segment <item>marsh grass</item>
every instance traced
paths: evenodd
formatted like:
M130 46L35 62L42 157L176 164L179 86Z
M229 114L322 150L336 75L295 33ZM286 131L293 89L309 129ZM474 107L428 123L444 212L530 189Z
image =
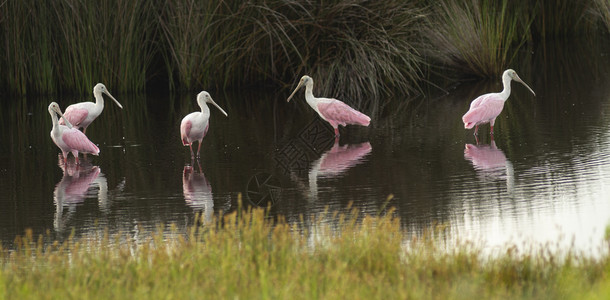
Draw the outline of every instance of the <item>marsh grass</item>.
M572 1L568 0L552 1L539 0L531 7L535 10L536 16L533 26L533 30L544 39L546 38L561 37L579 35L589 32L593 29L595 23L595 19L591 17L592 8L598 0L584 1Z
M155 31L154 6L154 1L102 1L93 5L86 2L74 0L48 2L48 9L54 13L51 19L55 21L58 31L55 36L57 45L62 45L56 49L57 59L56 63L57 69L55 75L61 79L59 85L61 90L74 91L80 94L89 93L96 82L103 82L117 92L132 91L143 91L146 86L147 72L153 57L154 35Z
M5 54L0 60L3 75L0 84L3 90L12 94L23 95L31 93L48 94L62 91L82 94L89 93L96 82L103 82L117 91L143 91L146 85L147 72L152 60L155 28L154 20L154 3L150 1L104 1L91 3L75 0L43 2L26 0L26 1L6 1L0 4L0 35Z
M294 225L281 218L269 218L265 210L241 208L214 222L193 227L182 233L173 228L169 233L161 227L155 235L137 241L127 235L103 233L83 240L71 238L63 242L52 242L44 237L34 238L30 232L15 241L16 249L0 251L0 297L21 299L42 298L118 299L157 298L197 298L203 295L207 298L382 298L532 298L590 298L603 296L608 290L609 261L607 255L594 260L570 251L562 256L544 250L519 252L518 248L510 247L494 256L486 256L480 248L468 242L452 246L445 243L446 226L437 227L417 233L406 233L390 210L386 215L363 216L356 211L348 214L327 213L320 217L302 220L301 225Z
M532 49L538 41L559 36L572 37L596 32L600 23L609 24L610 8L607 0L561 1L488 0L440 1L376 1L354 0L313 1L297 0L235 1L216 0L206 1L143 0L90 2L79 0L43 1L0 1L0 49L4 54L0 59L3 75L0 79L0 90L17 95L37 93L68 93L89 94L94 83L103 82L115 92L143 91L150 82L167 84L170 90L229 89L247 87L273 87L280 91L292 88L302 75L307 74L315 78L315 94L339 98L360 109L374 107L381 98L397 94L410 96L422 94L433 75L472 75L480 77L494 77L518 60L516 53Z
M532 38L529 34L529 28L533 20L532 12L524 8L518 2L506 0L496 2L481 0L459 2L451 1L440 1L434 8L432 24L428 28L430 44L434 46L430 55L447 67L457 70L467 75L494 78L510 65L516 57L516 50Z
M6 1L0 4L0 37L2 44L3 55L0 59L0 68L3 74L0 84L2 90L12 94L25 95L30 90L46 93L53 92L55 84L53 73L52 33L49 18L49 12L44 8L40 6L38 1L26 0L20 2Z
M591 14L595 16L596 14L603 25L604 24L607 31L608 32L610 32L610 1L606 0L594 0L593 3Z
M198 86L234 87L260 85L271 83L291 87L303 75L308 74L316 80L316 90L322 95L351 97L357 107L364 97L374 98L390 93L395 89L410 93L418 92L418 83L422 76L423 61L417 50L419 30L423 23L423 10L411 2L395 1L378 2L345 0L319 2L276 0L246 4L218 1L177 3L167 0L159 22L168 47L164 55L168 70L172 70L170 83L188 89Z

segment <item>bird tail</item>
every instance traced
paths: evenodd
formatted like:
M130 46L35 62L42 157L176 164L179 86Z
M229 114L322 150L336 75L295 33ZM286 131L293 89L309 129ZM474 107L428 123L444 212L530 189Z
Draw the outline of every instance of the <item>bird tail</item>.
M98 156L99 156L100 151L98 147L94 144L93 144L95 151L90 154L92 154Z
M369 126L370 122L370 117L358 111L355 111L354 109L354 116L353 120L356 124L364 126Z

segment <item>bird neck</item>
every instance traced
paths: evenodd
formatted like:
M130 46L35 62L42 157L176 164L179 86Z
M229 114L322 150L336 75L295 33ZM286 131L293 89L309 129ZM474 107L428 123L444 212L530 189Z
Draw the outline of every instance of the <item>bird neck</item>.
M503 89L501 93L503 99L506 101L510 95L511 91L511 82L512 80L508 74L507 74L502 77L503 82Z
M101 93L94 93L95 100L95 105L102 108L104 107L104 101L103 97Z
M210 110L208 105L204 102L202 102L200 106L201 110L201 113L205 115L207 114L208 115L210 114Z
M51 135L56 136L58 136L59 130L58 116L57 115L55 112L50 112L53 126L52 125Z
M307 102L310 106L316 110L317 110L316 104L317 104L316 98L314 97L313 92L313 84L307 84L305 90L305 98Z

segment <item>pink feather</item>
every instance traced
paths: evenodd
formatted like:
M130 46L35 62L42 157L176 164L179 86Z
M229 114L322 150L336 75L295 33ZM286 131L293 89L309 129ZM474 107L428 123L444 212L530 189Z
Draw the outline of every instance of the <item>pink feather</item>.
M337 125L347 126L345 125L357 125L368 126L370 123L370 117L352 108L346 104L339 100L335 99L322 99L317 105L318 110L321 116L330 123L335 129Z
M180 132L181 130L181 139L183 143L184 146L187 146L191 144L190 140L189 142L189 137L192 126L192 122L187 120L181 123Z
M468 129L472 128L477 125L487 123L491 123L492 127L498 115L502 112L505 101L496 93L486 94L478 97L472 102L469 110L462 118L465 128Z
M94 155L98 155L100 151L98 147L89 140L84 133L75 128L70 128L72 129L67 129L63 131L62 138L63 142L69 147L71 151L75 150L81 153L89 153Z
M86 119L89 113L90 112L86 109L82 109L76 108L73 106L69 106L66 110L64 114L64 118L66 118L73 126L78 127L86 127L85 124L82 124ZM59 120L59 124L61 125L65 125L64 119L60 118Z

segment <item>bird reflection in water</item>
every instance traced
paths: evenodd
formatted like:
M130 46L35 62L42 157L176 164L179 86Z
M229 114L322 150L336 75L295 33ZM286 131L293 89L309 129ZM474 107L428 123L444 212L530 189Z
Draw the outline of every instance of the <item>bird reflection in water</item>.
M198 173L195 167L194 161L192 161L191 165L185 165L183 171L183 194L187 205L197 212L201 214L201 217L204 224L207 224L213 221L214 209L214 205L212 189L204 173L198 160L196 160L198 169Z
M512 164L506 157L502 150L497 147L493 138L492 137L490 144L479 145L477 140L477 145L469 144L465 144L464 157L465 159L471 162L480 179L483 181L506 180L508 190L512 191L514 179L514 172Z
M318 179L325 178L335 178L342 175L351 168L365 161L365 157L371 152L372 148L369 142L357 144L348 144L340 146L338 139L335 139L334 145L328 150L323 153L320 158L313 162L308 172L308 187L304 185L294 173L292 178L306 193L307 198L312 201L316 201L318 197Z
M107 202L107 183L106 179L98 166L93 166L86 158L80 160L80 164L73 159L64 160L60 154L58 166L63 170L63 177L54 190L54 202L56 209L54 220L54 227L57 232L61 232L65 229L65 225L69 220L76 210L77 206L81 204L89 196L93 196L89 190L96 185L99 187L97 195L98 201L102 204ZM68 207L68 212L64 216L64 208Z

